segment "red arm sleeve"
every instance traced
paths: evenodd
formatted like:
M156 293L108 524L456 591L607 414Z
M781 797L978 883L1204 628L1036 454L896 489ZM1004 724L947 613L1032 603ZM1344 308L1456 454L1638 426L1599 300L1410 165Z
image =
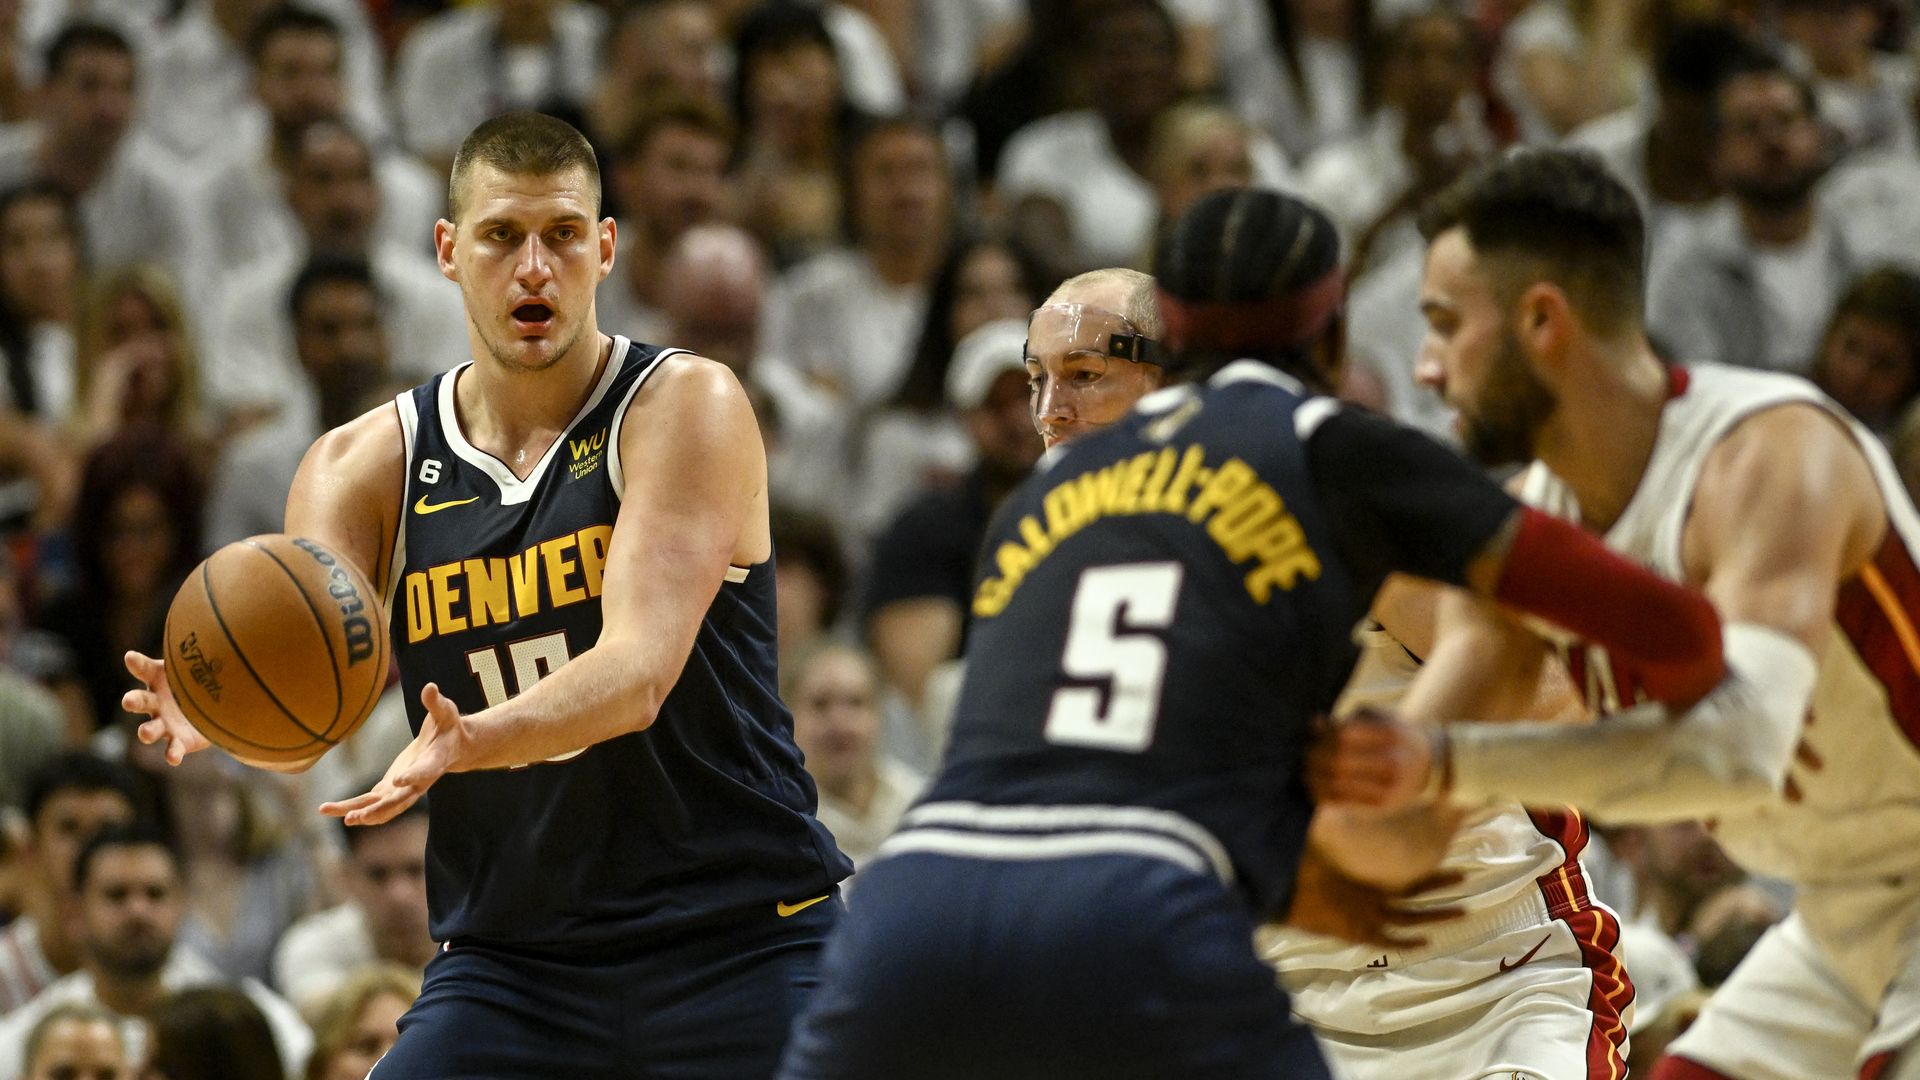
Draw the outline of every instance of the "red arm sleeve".
M1697 591L1663 579L1607 549L1601 541L1577 526L1527 507L1502 566L1493 599L1562 626L1631 663L1642 675L1647 695L1673 707L1689 707L1713 689L1725 675L1720 619L1713 605Z

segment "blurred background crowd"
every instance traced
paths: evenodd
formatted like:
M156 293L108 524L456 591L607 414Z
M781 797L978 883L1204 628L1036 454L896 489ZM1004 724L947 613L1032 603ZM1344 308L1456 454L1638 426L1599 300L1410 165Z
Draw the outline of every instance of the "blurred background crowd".
M1584 145L1603 157L1642 201L1651 225L1650 331L1669 355L1805 373L1886 440L1909 478L1920 466L1920 38L1905 0L295 0L0 0L0 921L0 1078L68 1076L147 1080L273 1076L358 1080L385 1046L428 958L420 815L349 834L311 809L376 777L408 736L393 693L360 735L301 778L254 775L211 753L171 770L130 738L123 651L155 648L166 607L186 570L222 543L277 528L299 457L318 434L468 356L461 301L431 252L451 155L472 125L505 109L534 108L573 120L599 148L619 258L596 303L602 330L697 351L730 365L753 393L771 456L783 688L830 827L856 860L872 853L937 762L963 644L973 554L994 506L1039 456L1022 358L1025 316L1062 277L1102 265L1146 266L1159 232L1202 193L1251 183L1295 190L1325 207L1343 230L1349 286L1345 396L1450 438L1447 410L1419 381L1417 206L1472 164L1517 143ZM1744 879L1698 825L1608 833L1598 890L1635 924L1639 1057L1650 1055L1785 906L1780 888Z

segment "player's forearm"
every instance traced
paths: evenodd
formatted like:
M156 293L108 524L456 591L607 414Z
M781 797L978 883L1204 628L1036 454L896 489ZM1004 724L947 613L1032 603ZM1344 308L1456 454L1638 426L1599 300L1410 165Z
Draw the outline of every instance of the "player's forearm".
M1459 810L1429 804L1388 814L1347 806L1322 806L1316 810L1310 830L1310 841L1321 857L1351 879L1387 889L1401 889L1430 874L1444 858L1461 817Z
M668 673L656 647L633 641L604 639L521 694L466 718L472 741L454 771L502 768L546 761L652 725L686 658Z
M1678 718L1651 704L1580 727L1556 723L1456 724L1448 726L1445 765L1453 797L1462 802L1515 801L1530 805L1574 804L1600 820L1624 824L1692 819L1740 810L1777 797L1785 778L1818 672L1811 653L1785 634L1746 624L1727 626L1729 677L1713 693Z

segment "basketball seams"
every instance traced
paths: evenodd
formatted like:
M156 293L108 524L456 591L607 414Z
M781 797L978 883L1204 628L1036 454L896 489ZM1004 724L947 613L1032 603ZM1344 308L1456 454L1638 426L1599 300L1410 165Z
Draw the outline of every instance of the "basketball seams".
M298 576L279 556L263 545L248 538L247 546L267 556L282 570L307 608L311 613L325 643L331 669L336 696L336 710L334 718L325 729L325 733L315 736L332 744L331 734L345 714L344 690L339 659L335 652L333 636L326 621Z
M311 738L330 746L334 744L333 740L311 729L289 710L253 666L228 627L220 611L210 578L211 558L201 564L202 580L210 611L237 658L261 690L289 721Z
M258 742L241 735L215 720L210 711L192 698L191 681L183 681L177 678L176 667L171 646L170 618L162 631L167 635L168 647L163 650L163 665L169 685L175 689L175 700L182 708L183 716L190 707L208 726L234 742L241 743L253 748L275 754L296 752L306 748L310 743L287 746L275 746ZM207 735L206 730L202 729L202 734Z

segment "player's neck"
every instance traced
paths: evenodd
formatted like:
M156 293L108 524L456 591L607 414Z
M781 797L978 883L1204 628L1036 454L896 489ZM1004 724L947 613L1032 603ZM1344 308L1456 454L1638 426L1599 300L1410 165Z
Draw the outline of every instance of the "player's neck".
M1663 407L1670 394L1669 373L1641 338L1632 343L1630 356L1616 361L1595 357L1586 366L1591 377L1582 377L1577 402L1564 396L1542 433L1538 446L1539 459L1572 489L1581 509L1584 525L1602 533L1616 523L1631 502L1653 453Z
M540 372L512 369L487 355L466 369L455 385L456 409L463 436L475 447L508 464L515 474L524 477L576 415L598 381L611 354L612 339L592 328L568 354Z

